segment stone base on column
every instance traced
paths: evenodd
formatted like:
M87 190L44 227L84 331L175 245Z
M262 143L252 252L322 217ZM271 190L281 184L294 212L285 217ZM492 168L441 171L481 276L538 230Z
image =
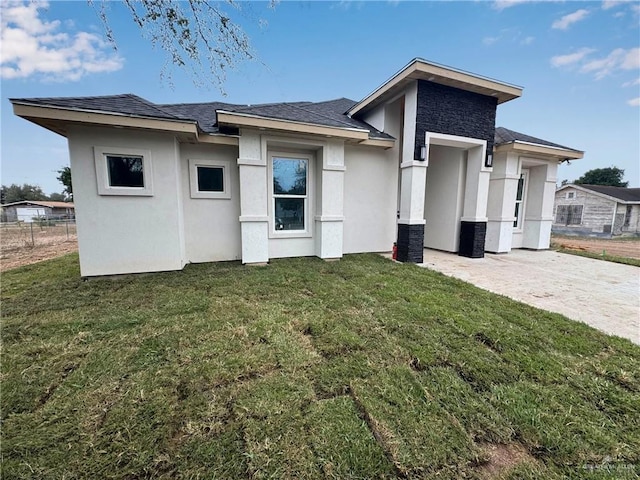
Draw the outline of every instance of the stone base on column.
M459 255L462 256L472 258L484 258L485 243L487 224L486 222L478 222L462 221L461 224L460 236Z
M401 262L416 263L423 263L424 236L424 225L420 224L414 225L398 224L397 255L397 260Z

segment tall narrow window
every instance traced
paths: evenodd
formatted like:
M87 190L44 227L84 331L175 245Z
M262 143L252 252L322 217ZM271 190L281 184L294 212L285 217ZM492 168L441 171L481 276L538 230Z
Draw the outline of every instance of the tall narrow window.
M624 219L624 226L627 227L630 225L631 216L632 210L632 205L627 205Z
M527 172L523 170L518 181L517 187L516 198L513 227L518 230L522 229L524 202L527 180Z
M309 159L273 156L272 163L273 224L275 231L296 231L300 232L308 230L309 204Z

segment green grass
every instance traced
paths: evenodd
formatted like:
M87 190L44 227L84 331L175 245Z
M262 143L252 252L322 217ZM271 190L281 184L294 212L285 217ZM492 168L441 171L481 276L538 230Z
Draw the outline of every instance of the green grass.
M465 283L422 268L394 263L375 255L354 255L330 264L314 258L277 260L265 267L246 267L236 263L192 265L179 272L80 280L76 254L7 272L2 275L2 357L1 374L2 478L222 478L324 478L347 479L392 478L631 479L640 474L640 348L627 340L606 336L585 325L489 293Z
M602 260L622 264L640 267L640 259L611 255L606 253L606 249L604 249L602 254L587 251L568 248L552 244L552 248L556 249L558 252L570 254L589 258Z

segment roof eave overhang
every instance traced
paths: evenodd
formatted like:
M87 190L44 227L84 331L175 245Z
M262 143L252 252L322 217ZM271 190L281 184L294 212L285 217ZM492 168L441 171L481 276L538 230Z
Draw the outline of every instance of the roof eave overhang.
M127 128L169 132L189 137L200 143L212 143L238 145L238 137L219 134L207 134L200 131L196 121L162 119L111 112L67 108L55 106L45 106L13 101L14 114L65 137L68 135L68 125L73 124L78 124L119 128Z
M561 161L568 160L575 160L583 158L584 152L580 151L531 143L518 141L515 141L494 146L494 152L506 152L513 151L521 154L540 155L556 158Z
M253 128L260 130L272 130L282 132L321 136L341 139L355 141L360 144L385 148L389 148L393 147L395 143L395 139L373 139L369 137L369 131L365 129L337 127L287 120L273 118L227 111L221 110L217 110L217 120L219 125L226 125L240 128L244 127Z
M351 108L347 113L351 116L362 113L394 96L396 92L410 82L417 80L425 80L497 98L497 103L500 104L518 98L522 95L522 87L506 83L437 64L415 59L389 80Z

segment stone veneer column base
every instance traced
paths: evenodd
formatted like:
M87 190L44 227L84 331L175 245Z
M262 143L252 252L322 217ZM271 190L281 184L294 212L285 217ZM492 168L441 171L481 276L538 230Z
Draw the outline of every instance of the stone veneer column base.
M485 243L487 224L486 222L479 222L461 221L459 253L460 256L472 258L484 258Z
M398 224L397 253L397 260L401 262L416 263L423 263L424 236L424 225L422 224L411 225L405 224Z

